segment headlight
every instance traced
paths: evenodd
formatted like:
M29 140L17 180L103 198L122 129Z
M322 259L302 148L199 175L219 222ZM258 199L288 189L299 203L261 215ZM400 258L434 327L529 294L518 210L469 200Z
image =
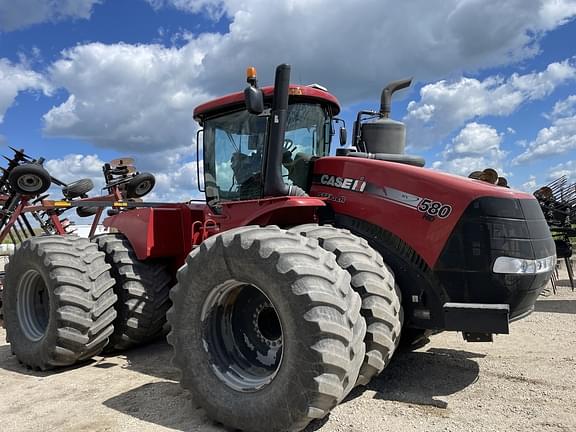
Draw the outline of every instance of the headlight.
M498 257L495 261L493 267L493 273L516 274L537 274L552 271L556 262L556 256L554 255L545 258L537 259L527 259L507 257Z

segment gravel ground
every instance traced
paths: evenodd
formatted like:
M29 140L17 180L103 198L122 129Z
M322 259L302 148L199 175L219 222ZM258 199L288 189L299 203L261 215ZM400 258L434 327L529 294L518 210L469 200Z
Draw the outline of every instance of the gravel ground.
M308 431L334 432L371 431L576 431L576 295L563 282L558 294L540 298L533 315L512 325L511 335L498 336L493 343L466 343L455 333L440 334L432 338L432 343L413 353L399 353L386 371L365 389L357 390L324 421L309 426ZM9 345L0 342L0 431L91 431L200 431L205 432L226 430L207 419L204 412L194 404L189 394L181 390L177 382L177 373L170 365L170 347L161 343L129 351L118 356L99 357L83 366L50 373L31 372L23 368L11 354ZM5 332L0 329L0 341L5 339Z

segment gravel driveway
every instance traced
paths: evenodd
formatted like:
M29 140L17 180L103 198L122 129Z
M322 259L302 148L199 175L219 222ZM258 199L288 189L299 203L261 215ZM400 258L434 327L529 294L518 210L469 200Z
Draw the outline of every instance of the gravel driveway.
M324 421L310 426L307 431L331 432L336 431L459 431L576 431L576 295L564 284L557 295L539 298L535 314L512 325L511 335L496 337L494 343L466 343L455 333L440 334L432 338L432 343L415 352L397 354L392 364L365 389L357 390ZM161 343L129 351L117 356L100 357L80 367L49 373L31 372L19 365L6 343L0 341L0 431L91 431L221 431L226 430L211 422L177 383L178 374L170 365L171 352L168 345ZM5 334L0 328L0 340L4 342Z

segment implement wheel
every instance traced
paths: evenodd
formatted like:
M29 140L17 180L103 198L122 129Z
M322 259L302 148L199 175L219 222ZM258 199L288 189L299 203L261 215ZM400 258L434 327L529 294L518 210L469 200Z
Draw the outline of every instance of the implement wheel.
M146 195L151 192L155 185L155 178L153 174L147 173L140 173L131 178L126 184L126 194L128 198L140 198Z
M338 267L333 256L319 247L317 242L272 226L239 228L209 238L190 254L185 265L178 271L178 284L171 292L173 305L167 316L172 330L167 338L174 348L174 363L181 370L183 387L189 390L212 418L230 427L250 431L298 431L314 419L323 417L345 397L350 382L355 383L364 354L363 338L366 324L360 315L360 297L350 289L350 276Z
M33 163L28 163L16 167L12 169L8 177L8 181L12 189L16 192L21 194L34 196L39 195L48 190L51 184L51 177L47 170L42 167L41 165Z
M117 314L114 308L116 297L112 289L114 282L109 272L110 267L97 247L86 239L73 236L42 236L24 241L11 258L7 268L3 296L4 317L7 337L18 360L31 368L46 370L61 366L69 366L100 353L106 345L113 330L112 323Z
M173 277L167 264L161 261L150 260L146 261L138 260L128 240L121 234L105 234L94 237L93 241L106 256L106 260L111 266L111 273L116 282L114 290L118 298L116 305L117 317L114 323L114 332L111 336L107 350L122 350L150 342L165 334L164 329L166 322L166 313L170 306L169 292L173 284Z
M85 178L87 179L81 179L74 182L70 183L66 186L62 188L62 193L66 198L71 199L84 196L88 193L94 188L94 184L91 179Z
M339 229L328 225L306 224L290 229L306 237L317 239L321 247L331 252L335 255L338 265L347 271L351 276L351 287L362 297L362 304L361 313L367 322L367 330L365 339L366 347L366 355L358 379L357 385L367 385L370 379L380 373L389 362L399 342L403 319L403 311L401 303L401 293L395 284L393 272L384 262L380 254L368 245L367 241L344 229Z

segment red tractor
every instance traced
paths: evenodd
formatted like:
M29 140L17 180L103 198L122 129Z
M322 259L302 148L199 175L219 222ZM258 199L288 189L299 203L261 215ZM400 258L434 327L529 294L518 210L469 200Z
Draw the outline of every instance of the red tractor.
M66 235L36 237L23 242L9 262L4 293L6 329L14 353L24 365L45 370L70 365L106 350L124 349L156 338L169 328L168 340L174 350L174 364L181 372L182 382L212 418L231 427L249 431L295 431L304 428L311 420L324 417L357 385L364 385L385 368L402 339L409 346L419 346L432 332L461 331L467 341L485 341L509 331L509 323L532 313L536 299L549 280L555 260L555 246L537 201L531 195L423 168L424 160L404 154L405 126L389 118L391 95L410 81L398 81L384 88L380 112L360 111L353 131L353 146L330 156L330 147L340 107L336 98L318 86L289 86L290 66L279 65L274 87L258 88L254 69L249 68L247 90L204 103L193 112L202 129L205 201L176 204L140 203L113 204L117 211L103 222L111 232L88 240ZM340 129L340 142L345 143L345 130Z

